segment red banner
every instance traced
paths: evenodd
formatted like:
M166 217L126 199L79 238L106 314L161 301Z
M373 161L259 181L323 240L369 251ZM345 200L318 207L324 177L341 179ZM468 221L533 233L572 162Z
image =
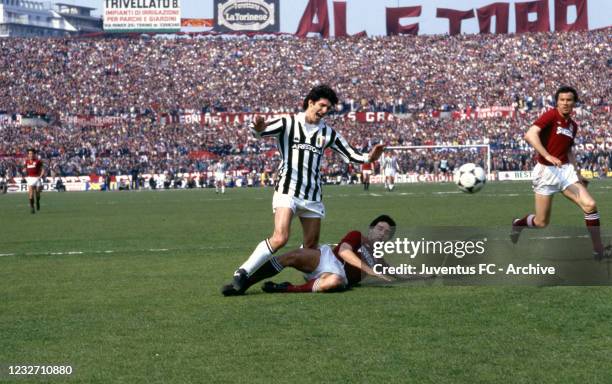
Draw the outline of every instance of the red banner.
M453 119L457 120L462 119L486 119L490 118L501 117L512 118L516 116L517 111L512 107L495 106L495 107L471 109L468 109L464 111L453 111L449 112L433 111L431 116L437 118L445 116L449 116Z
M182 18L181 21L181 27L214 27L214 19L206 19L186 18Z
M162 115L162 124L174 123L187 124L213 125L226 124L240 124L249 123L255 120L255 118L260 116L269 119L291 116L289 114L261 113L234 113L221 112L217 113L198 113L175 115ZM342 115L342 119L362 123L377 123L395 120L394 114L386 112L352 112Z

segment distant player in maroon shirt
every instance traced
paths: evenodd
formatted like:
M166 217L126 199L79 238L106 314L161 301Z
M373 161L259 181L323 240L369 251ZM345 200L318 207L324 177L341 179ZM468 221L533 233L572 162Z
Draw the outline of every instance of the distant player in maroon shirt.
M370 182L370 177L372 173L372 163L365 163L361 165L362 175L362 182L364 189L365 190L369 190Z
M514 219L512 225L511 239L513 243L517 242L522 230L526 228L544 228L549 224L553 197L555 193L560 192L583 210L587 228L591 237L593 248L593 256L598 260L610 256L610 246L604 249L600 233L600 220L595 201L586 188L587 183L578 172L575 163L575 158L571 150L577 131L577 125L570 116L578 99L577 91L571 87L563 86L555 93L556 108L546 112L538 119L533 124L525 135L525 139L537 152L537 164L533 171L533 189L535 193L535 213L531 213L520 219Z
M365 235L358 231L349 231L333 249L328 245L323 245L317 249L300 248L270 259L249 277L247 283L241 291L236 291L230 283L221 292L226 296L242 295L249 287L266 278L276 275L286 267L292 267L304 273L307 283L300 285L295 285L288 283L279 284L268 282L261 288L267 292L326 292L343 290L352 285L359 283L366 274L390 281L390 277L375 273L373 269L375 264L389 265L381 258L372 257L373 243L380 241L387 241L392 237L395 230L395 223L392 218L386 215L381 215L372 221L367 234Z
M42 161L37 158L35 149L29 148L24 170L26 177L28 188L28 196L32 215L35 213L34 202L34 197L36 197L36 210L40 210L40 198L42 190L42 178L44 175L44 169Z

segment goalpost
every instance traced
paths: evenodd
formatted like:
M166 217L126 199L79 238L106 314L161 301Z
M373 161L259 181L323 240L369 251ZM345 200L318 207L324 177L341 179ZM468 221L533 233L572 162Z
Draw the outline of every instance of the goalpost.
M475 144L473 145L426 145L404 146L389 146L385 148L385 151L394 150L409 150L430 149L434 150L439 149L458 149L475 148L477 149L482 148L486 150L486 164L485 164L487 175L487 180L491 174L491 149L489 144ZM385 154L384 151L381 158L381 162L384 160ZM462 164L457 164L458 166Z

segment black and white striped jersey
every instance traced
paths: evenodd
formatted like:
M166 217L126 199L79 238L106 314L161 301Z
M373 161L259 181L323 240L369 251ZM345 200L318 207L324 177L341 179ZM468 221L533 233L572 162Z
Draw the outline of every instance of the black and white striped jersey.
M306 124L305 119L304 112L294 115L290 115L266 122L266 128L260 133L256 132L251 123L251 130L256 137L275 137L277 141L277 147L282 157L282 161L279 167L275 191L306 200L319 202L322 198L320 168L325 149L330 148L340 154L346 162L364 163L369 161L369 154L359 152L354 148L338 133L332 128L328 126L321 120L318 125Z

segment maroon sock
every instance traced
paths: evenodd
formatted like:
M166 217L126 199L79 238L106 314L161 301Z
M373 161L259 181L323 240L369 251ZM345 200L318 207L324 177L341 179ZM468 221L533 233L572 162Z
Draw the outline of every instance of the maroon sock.
M603 252L603 244L601 239L600 228L600 217L597 211L589 213L585 213L585 223L590 236L592 241L594 251L599 253Z
M535 216L534 214L529 214L524 217L520 219L518 219L513 222L513 226L518 227L533 227L535 226L534 222Z
M304 292L312 292L313 286L318 279L313 279L301 285L292 285L287 286L287 292L297 293Z

